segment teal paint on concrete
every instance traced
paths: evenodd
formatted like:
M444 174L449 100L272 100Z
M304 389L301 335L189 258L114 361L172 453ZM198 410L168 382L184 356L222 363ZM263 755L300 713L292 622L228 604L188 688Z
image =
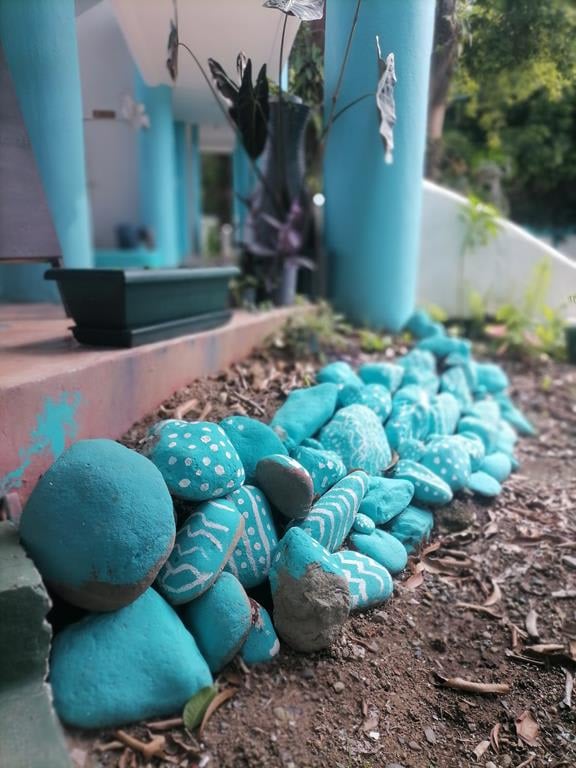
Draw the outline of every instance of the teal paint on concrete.
M163 267L177 267L180 261L178 241L178 219L176 185L176 157L172 110L172 90L167 86L148 87L137 71L136 76L136 89L137 99L144 104L150 120L150 129L139 131L139 177L140 217L144 224L152 230Z
M191 253L190 213L189 194L191 182L191 170L189 140L188 125L182 122L174 122L175 148L177 197L178 229L178 244L180 257L182 261Z
M243 234L244 226L248 209L247 202L252 192L254 184L254 174L247 153L238 140L232 157L233 169L233 213L235 233L235 241L239 243L243 241Z
M191 165L192 179L191 183L192 205L192 252L199 255L202 251L202 226L203 206L202 183L202 160L200 148L199 125L191 125Z
M339 109L361 95L375 90L378 78L375 36L379 34L383 55L394 52L398 82L395 91L397 119L395 130L394 165L385 164L375 100L370 98L350 109L335 123L328 141L325 162L326 217L325 228L329 267L330 293L338 308L355 321L375 327L397 330L409 319L414 307L418 267L429 68L433 34L435 3L431 0L365 0L361 5L358 24L338 103ZM356 4L349 0L327 0L325 66L326 111L329 111Z
M144 246L132 249L95 249L95 267L104 269L117 268L125 269L134 268L158 268L162 267L161 255L158 249L149 249Z
M14 0L0 0L0 38L36 159L66 266L71 267L90 267L93 263L85 165L82 102L76 33L74 0L27 0L21 3ZM20 267L5 267L3 272L4 294L6 298L33 300L55 298L54 287L46 289L42 276L43 266L25 265Z
M0 496L21 486L26 472L35 456L45 451L49 451L54 461L64 450L68 441L72 441L76 438L78 426L76 413L81 401L81 394L77 392L68 393L64 392L57 398L45 398L42 409L37 417L36 425L30 434L29 444L19 450L20 463L18 467L0 479Z

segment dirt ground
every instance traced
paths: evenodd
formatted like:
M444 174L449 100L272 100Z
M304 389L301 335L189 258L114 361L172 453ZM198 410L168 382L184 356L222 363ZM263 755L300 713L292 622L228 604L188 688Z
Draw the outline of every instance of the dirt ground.
M328 652L302 656L284 647L273 664L248 670L234 663L218 677L221 688L230 691L231 698L213 713L201 735L175 723L143 724L125 729L127 733L146 742L159 737L163 757L145 758L111 731L91 736L69 734L77 765L234 768L451 768L480 765L489 768L576 768L576 715L571 700L572 674L576 671L576 369L545 361L527 364L507 363L515 400L539 427L539 437L520 443L521 469L507 482L499 499L487 504L462 493L452 505L438 512L434 538L398 581L394 598L377 610L351 617L338 644ZM123 442L137 448L149 422L175 415L184 402L190 419L218 420L233 411L264 419L270 416L293 387L311 383L318 360L279 341L221 376L191 384L127 434ZM507 685L505 692L485 695L450 687L452 678ZM328 347L327 359L339 356L355 361L394 355L398 347L371 356L361 354L354 338L341 351ZM257 599L269 604L269 595L259 593Z

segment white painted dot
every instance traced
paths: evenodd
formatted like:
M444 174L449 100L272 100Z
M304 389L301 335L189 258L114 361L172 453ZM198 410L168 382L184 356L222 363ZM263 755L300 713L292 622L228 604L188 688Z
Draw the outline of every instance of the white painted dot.
M330 469L333 469L334 467L334 463L332 461L328 461L327 463L327 467Z
M205 466L209 466L211 463L211 459L208 457L206 456L202 458L202 462Z
M262 557L259 558L259 563L261 564L265 564L266 562L266 558L262 556ZM278 558L279 557L275 558L278 559Z
M177 438L178 436L178 434L177 433L173 433L168 435L168 437L171 439Z
M245 428L243 424L239 424L237 428L238 428L239 431L244 431Z
M242 562L241 564L241 568L244 569L247 567L247 563L246 562Z
M206 426L204 427L202 427L202 431L205 432L211 432L211 428Z
M434 463L435 465L439 465L441 463L440 456L439 458L438 456L434 458Z
M228 451L226 451L225 455L227 459L231 459L232 458L232 454Z
M184 478L179 481L179 486L182 488L186 488L189 486L191 481L188 479Z
M247 530L248 535L252 536L255 534L255 530L254 527L249 527Z
M441 470L441 474L443 475L447 474L447 470L446 468L442 468Z
M224 493L224 489L220 487L214 490L214 494L217 495L221 495Z
M236 473L237 477L242 477L244 472L243 473L243 469L238 469Z
M201 441L206 444L207 442L208 444L211 440L211 439L209 435L204 435L201 437Z
M190 450L194 450L198 447L196 445L192 444L190 445L188 445L188 449Z
M169 448L172 448L176 446L176 442L172 441L174 442L170 442L168 445Z
M224 475L225 473L224 467L221 465L216 465L214 469L215 473L220 476Z
M185 458L184 462L186 466L191 466L192 464L192 459L188 457L186 458Z
M236 549L235 551L235 555L236 557L240 557L242 555L242 551L240 549Z
M233 482L235 481L231 480L227 482L227 488L233 488L235 483Z
M254 550L256 551L260 551L261 549L261 544L258 542L257 541L254 545Z
M172 466L173 465L177 462L177 458L174 456L170 456L168 460L168 464Z
M210 450L214 452L217 452L219 449L218 445L214 443L210 445Z
M183 436L185 439L189 439L191 437L191 433L189 432L187 432L183 434Z
M219 433L220 434L225 435L225 432L222 427L218 426L217 429L217 430ZM228 423L232 423L230 419Z
M226 447L226 442L224 441L220 441L220 446L225 447Z
M200 490L203 492L208 491L209 485L208 483L202 483L200 487Z

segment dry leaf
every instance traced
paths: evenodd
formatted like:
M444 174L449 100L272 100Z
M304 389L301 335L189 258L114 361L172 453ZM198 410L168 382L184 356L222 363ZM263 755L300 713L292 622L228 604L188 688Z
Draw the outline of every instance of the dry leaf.
M209 720L216 710L237 693L237 688L227 688L220 692L215 697L210 703L205 713L200 726L199 733L200 739L203 739L204 730Z
M456 607L464 608L470 610L490 616L492 618L498 619L502 619L504 617L500 613L488 606L484 605L461 602L456 603Z
M146 725L150 730L157 731L168 730L182 726L183 722L182 717L164 720L147 723Z
M523 741L530 746L536 746L538 742L539 732L539 728L537 723L529 710L525 710L516 720L515 724L517 736Z
M484 529L483 533L485 538L490 538L498 533L498 526L497 522L493 521L488 524Z
M486 694L501 693L505 693L509 692L510 688L509 684L499 683L484 683L469 681L459 677L450 678L446 678L436 673L436 676L441 684L445 687L470 693Z
M537 640L539 637L539 633L537 627L537 614L535 610L531 608L526 617L525 622L526 629L530 637Z
M555 655L561 653L565 651L565 647L561 644L548 643L546 644L536 644L528 647L526 650L537 654L546 655Z
M161 735L156 736L149 742L144 742L134 737L122 730L117 730L115 734L118 739L133 750L140 752L148 761L153 757L162 755L164 749L166 745L166 738Z
M475 755L477 760L480 760L489 748L490 746L490 740L481 741L473 751L474 755Z
M423 584L424 580L424 571L418 571L414 573L403 582L403 586L407 589L411 590L415 590Z
M563 699L560 703L560 707L570 709L572 708L572 696L574 680L574 677L571 671L564 669L566 677L565 686L565 694Z
M500 727L501 729L500 723L496 723L491 730L490 735L490 742L493 749L497 754L499 751L499 739Z
M487 598L484 603L484 607L489 607L495 605L502 600L502 593L498 583L492 580L493 591Z

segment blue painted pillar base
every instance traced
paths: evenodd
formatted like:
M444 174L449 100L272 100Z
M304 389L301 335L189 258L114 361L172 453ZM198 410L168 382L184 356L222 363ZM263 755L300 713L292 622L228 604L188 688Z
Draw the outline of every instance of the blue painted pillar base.
M191 250L190 198L191 175L190 144L188 126L181 122L174 123L176 169L178 246L180 261L184 261L190 254Z
M235 237L235 241L238 243L242 242L244 226L248 210L246 201L248 200L253 190L254 184L254 173L251 167L248 156L241 143L237 141L233 156L233 210Z
M150 127L139 131L139 178L140 212L142 224L152 230L163 267L176 267L180 263L178 218L175 136L172 112L172 95L171 88L165 85L154 87L147 86L138 71L136 77L136 89L137 99L143 103L150 120Z
M336 121L328 140L325 157L325 235L328 258L329 293L337 308L355 322L379 329L398 331L408 319L414 308L418 275L423 173L430 60L433 36L435 3L431 0L363 0L356 31L336 111L364 94L377 91L378 71L375 37L379 35L383 55L395 53L398 83L395 90L396 114L394 164L386 165L379 130L379 117L374 99L368 98L350 109ZM325 50L325 106L328 115L353 17L356 3L349 0L327 0Z
M93 262L85 164L82 102L76 33L74 0L25 0L0 0L0 37L24 121L27 128L66 267L91 267ZM34 265L18 268L15 273L10 265L2 268L3 297L38 300L54 294L52 286L47 291L41 276L44 270Z
M200 148L200 133L198 125L192 125L191 132L192 193L192 248L194 254L200 255L202 251L202 223L203 209L202 186L202 160Z

